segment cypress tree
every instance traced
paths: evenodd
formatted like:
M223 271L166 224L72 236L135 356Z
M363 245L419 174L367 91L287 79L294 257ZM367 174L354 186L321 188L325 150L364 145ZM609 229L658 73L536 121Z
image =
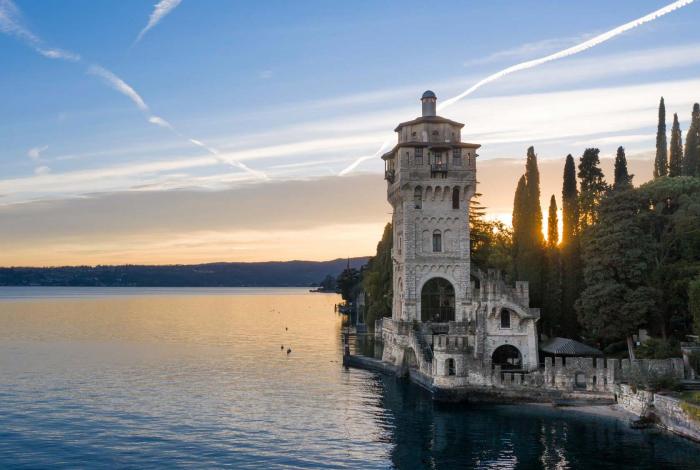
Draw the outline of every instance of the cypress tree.
M530 240L534 248L542 246L544 242L542 228L542 211L540 201L540 180L536 154L532 146L527 149L526 172L527 197L528 225L528 229L530 232Z
M656 156L653 174L654 178L667 175L668 173L668 154L666 134L665 109L664 98L661 97L659 106L658 117L658 124L656 142Z
M625 154L624 147L620 146L617 150L614 169L614 183L613 188L616 190L622 190L632 188L632 179L633 175L629 175L627 167L627 163Z
M598 208L603 196L608 188L604 180L604 174L600 168L599 149L595 148L587 148L580 159L578 175L580 182L580 193L579 197L580 203L580 227L582 231L598 222Z
M521 246L523 245L524 237L524 228L526 216L526 180L525 175L522 175L519 180L516 189L514 198L512 219L513 233L513 246L516 254Z
M669 176L674 177L683 175L684 166L688 166L688 162L683 162L683 149L681 131L676 112L674 116L671 134L669 170Z
M576 237L578 230L579 209L578 204L578 194L576 178L576 173L574 159L570 153L566 158L563 177L562 201L563 203L563 223L562 244L567 244Z
M693 107L691 122L687 133L685 151L682 166L682 174L690 176L696 176L700 175L700 150L698 147L700 144L700 105L696 102Z
M545 263L544 238L542 231L542 214L540 202L539 172L534 148L530 147L527 151L526 172L519 182L514 203L514 215L513 219L514 235L513 245L514 271L517 280L529 281L530 302L532 306L542 306L542 300L544 265Z
M556 247L559 241L558 224L558 220L557 207L556 200L554 195L551 195L548 216L548 232L547 243L548 247Z
M563 176L562 200L563 222L562 240L560 245L561 255L561 311L558 331L561 335L571 337L578 337L578 324L576 312L574 306L582 288L582 268L580 258L579 221L579 200L577 187L575 163L571 154L566 157Z
M542 330L551 336L560 334L562 330L562 270L561 257L558 245L559 236L558 233L558 223L557 206L555 196L551 195L548 217L548 235L547 239L545 273L543 296L543 321Z

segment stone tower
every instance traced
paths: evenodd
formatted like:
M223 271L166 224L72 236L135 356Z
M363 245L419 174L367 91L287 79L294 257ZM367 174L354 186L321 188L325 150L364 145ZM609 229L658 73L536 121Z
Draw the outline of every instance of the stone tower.
M461 130L465 125L436 115L437 96L430 90L422 94L422 116L400 124L395 129L399 140L392 150L381 156L385 163L385 178L388 184L387 197L393 208L393 296L392 319L398 321L413 321L437 323L472 321L473 312L470 308L470 240L468 219L470 201L476 189L476 151L481 145L461 142Z

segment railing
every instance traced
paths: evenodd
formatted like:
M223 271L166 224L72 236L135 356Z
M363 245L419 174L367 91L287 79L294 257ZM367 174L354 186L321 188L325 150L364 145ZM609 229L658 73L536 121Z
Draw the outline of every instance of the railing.
M445 163L432 163L431 166L431 172L434 173L447 173L448 169L447 164Z

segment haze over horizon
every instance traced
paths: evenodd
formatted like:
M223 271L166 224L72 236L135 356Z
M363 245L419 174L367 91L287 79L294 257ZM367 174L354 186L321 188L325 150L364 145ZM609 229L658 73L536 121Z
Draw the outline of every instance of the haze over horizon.
M390 219L381 159L367 160L348 176L337 175L359 157L373 154L397 123L420 115L419 97L425 89L434 89L440 101L449 98L503 67L561 50L666 5L669 1L619 1L613 14L605 1L578 3L520 2L504 11L497 5L451 1L434 4L426 26L425 6L419 2L343 4L270 2L267 12L246 3L181 1L157 12L151 2L112 3L77 0L67 4L0 0L0 42L5 70L0 79L0 241L0 265L169 264L221 261L320 260L373 254L385 223ZM503 77L439 114L465 124L462 140L480 143L477 180L490 216L509 222L515 185L524 168L526 147L535 145L542 176L542 205L545 210L552 193L560 203L562 163L568 152L578 158L586 147L599 146L606 176L611 177L615 148L625 146L636 185L651 178L659 96L665 96L668 130L675 111L685 132L693 103L700 100L700 58L697 54L700 7L694 3L575 56Z

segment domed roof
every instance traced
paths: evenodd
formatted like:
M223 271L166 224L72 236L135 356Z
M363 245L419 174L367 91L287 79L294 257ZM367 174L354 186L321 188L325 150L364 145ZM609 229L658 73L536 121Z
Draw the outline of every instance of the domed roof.
M430 90L428 90L424 92L421 99L431 98L436 99L436 96L434 92Z

